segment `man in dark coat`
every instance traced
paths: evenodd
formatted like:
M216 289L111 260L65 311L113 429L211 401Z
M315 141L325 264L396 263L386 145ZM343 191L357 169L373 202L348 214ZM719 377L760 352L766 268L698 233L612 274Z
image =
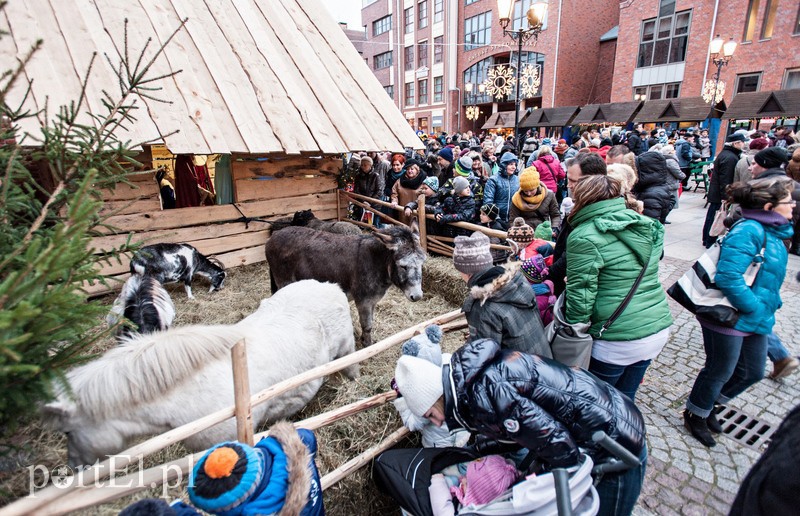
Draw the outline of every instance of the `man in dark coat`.
M638 128L630 132L627 142L627 144L631 152L638 156L644 152L645 152L645 144L640 135Z
M654 150L645 152L636 158L636 163L638 175L638 180L632 191L638 200L642 201L644 205L643 215L659 220L664 225L667 216L674 206L674 200L672 194L672 184L674 180L668 169L666 158L660 151Z
M535 293L519 271L518 265L494 266L490 248L490 239L482 233L476 232L469 236L456 236L453 258L455 268L461 273L470 291L462 307L469 325L470 340L481 338L490 338L501 344L503 348L553 357L544 335L544 329L538 309Z
M709 205L702 234L702 243L708 249L716 242L716 237L710 237L709 232L715 216L723 201L727 199L726 189L733 181L736 166L741 156L742 151L746 144L746 137L740 133L732 133L727 139L724 147L715 160L708 190L707 197Z
M411 412L440 426L445 421L450 429L465 428L491 439L515 443L527 449L546 465L552 468L576 466L582 449L598 464L609 458L609 453L591 440L594 432L601 431L641 460L640 466L622 472L605 474L596 487L600 498L600 515L630 514L636 502L643 482L646 462L645 427L642 415L631 400L609 385L584 370L568 367L549 359L505 349L491 339L481 339L467 344L454 353L449 362L440 367L418 357L402 356L397 364L395 378L397 386Z

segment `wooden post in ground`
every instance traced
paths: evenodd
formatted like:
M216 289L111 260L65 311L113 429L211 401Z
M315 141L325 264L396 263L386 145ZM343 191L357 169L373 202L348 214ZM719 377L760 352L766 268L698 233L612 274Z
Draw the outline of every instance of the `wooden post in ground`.
M422 194L420 194L417 199L417 219L419 227L419 233L421 245L423 250L427 252L427 235L426 228L425 205L425 196Z
M337 221L342 221L341 214L341 202L340 191L338 188L336 191L336 203Z
M234 345L231 352L233 372L235 407L235 413L237 428L237 438L239 442L252 446L254 445L254 434L252 417L251 396L250 391L246 349L246 340L243 339Z

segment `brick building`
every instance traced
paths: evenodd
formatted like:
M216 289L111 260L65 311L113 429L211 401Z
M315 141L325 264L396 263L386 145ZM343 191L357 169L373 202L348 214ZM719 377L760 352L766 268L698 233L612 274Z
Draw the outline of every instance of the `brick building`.
M479 91L478 85L486 79L490 67L516 62L516 42L504 35L500 26L496 0L364 0L361 20L367 31L363 55L379 80L414 128L424 131L479 129L494 112L514 110L513 93L497 100ZM611 96L611 83L616 40L614 29L618 23L619 9L617 0L598 0L592 4L591 16L587 16L585 5L561 0L550 0L543 29L538 39L523 46L522 62L539 65L541 85L535 96L524 101L522 108L547 107L608 102ZM514 19L508 28L517 28L526 22L525 15L533 0L517 0L515 4ZM481 112L477 121L466 120L465 113L467 105L478 105Z
M716 68L709 58L709 42L718 34L725 40L732 39L739 43L728 65L722 68L721 79L725 84L724 100L729 107L738 93L800 88L800 5L797 1L777 0L749 0L741 2L714 0L625 0L620 3L620 22L611 102L631 101L638 94L646 95L648 100L700 96L707 81L713 78Z

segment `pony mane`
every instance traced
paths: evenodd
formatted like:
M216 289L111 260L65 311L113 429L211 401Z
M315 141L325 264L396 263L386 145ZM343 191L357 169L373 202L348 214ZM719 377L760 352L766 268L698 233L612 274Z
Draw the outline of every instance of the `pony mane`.
M153 400L190 377L194 372L212 362L228 356L230 348L244 336L243 328L238 325L198 325L179 327L151 334L133 335L122 340L119 345L108 351L101 357L69 372L67 377L77 403L85 414L94 419L101 419L136 405Z

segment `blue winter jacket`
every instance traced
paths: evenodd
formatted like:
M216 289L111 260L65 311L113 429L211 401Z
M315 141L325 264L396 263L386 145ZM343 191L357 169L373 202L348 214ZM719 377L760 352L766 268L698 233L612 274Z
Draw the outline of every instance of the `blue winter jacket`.
M507 222L512 197L519 189L519 178L517 174L509 176L507 172L507 164L513 161L519 163L517 158L513 153L507 152L502 155L498 167L498 172L489 178L484 188L483 197L483 204L493 203L499 208L499 219Z
M748 213L752 210L745 210L745 220L736 224L723 240L715 280L716 284L731 303L740 313L738 321L734 328L739 331L765 335L771 334L775 320L775 313L782 305L780 294L780 288L785 276L788 257L788 252L782 241L794 235L791 223L776 225L763 224L754 217L764 218L757 213L752 219ZM761 249L766 235L767 243L763 262L752 287L746 286L743 274ZM763 212L767 215L780 216Z

